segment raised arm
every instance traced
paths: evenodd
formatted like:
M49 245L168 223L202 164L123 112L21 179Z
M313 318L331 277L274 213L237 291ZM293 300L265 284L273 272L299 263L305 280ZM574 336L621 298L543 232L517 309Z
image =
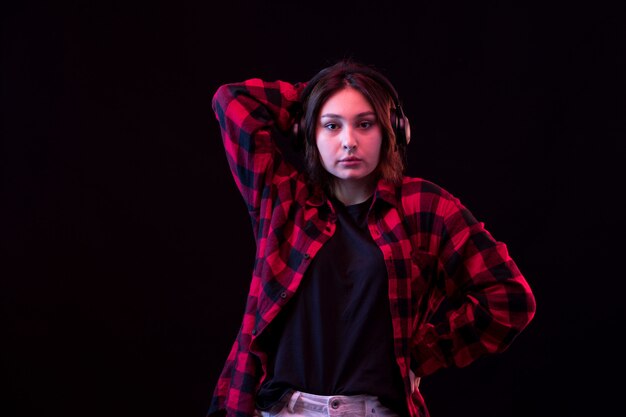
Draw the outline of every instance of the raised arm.
M300 83L292 84L282 81L270 82L255 78L239 83L225 84L218 88L212 100L212 106L219 124L229 166L237 186L245 201L254 224L257 220L264 188L272 182L275 175L285 175L288 173L279 170L282 160L276 141L278 137L291 130L294 120L294 115L299 107L299 96L304 84Z

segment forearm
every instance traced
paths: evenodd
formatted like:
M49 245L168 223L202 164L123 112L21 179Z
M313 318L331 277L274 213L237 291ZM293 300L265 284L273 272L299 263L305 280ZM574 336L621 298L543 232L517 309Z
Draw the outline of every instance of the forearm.
M257 78L237 83L228 84L220 86L212 99L212 106L219 124L228 162L235 181L251 212L258 209L263 187L269 183L269 178L272 174L278 152L275 140L277 132L290 130L294 120L294 114L299 105L299 95L302 88L302 84L292 84L281 81L266 82Z
M496 241L486 229L457 200L452 200L445 221L446 238L442 240L439 269L443 282L440 286L447 301L443 314L438 315L442 320L425 325L415 336L413 352L418 375L430 374L440 368L451 366L465 366L484 355L504 351L533 318L536 308L534 296L526 280L509 254L505 244Z

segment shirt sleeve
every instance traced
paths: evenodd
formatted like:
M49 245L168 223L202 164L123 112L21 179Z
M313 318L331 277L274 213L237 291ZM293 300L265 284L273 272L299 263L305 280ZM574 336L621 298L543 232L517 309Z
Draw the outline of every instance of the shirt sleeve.
M526 280L511 257L505 244L496 240L457 198L450 197L443 211L443 223L438 258L438 275L442 277L445 296L443 318L426 324L417 333L414 340L413 356L418 367L415 373L420 376L431 374L440 368L452 366L462 367L468 365L481 356L506 350L520 332L527 326L534 316L536 308L535 298Z
M265 81L255 78L238 83L226 84L219 87L212 99L212 107L219 124L229 166L237 186L245 201L254 222L258 215L265 186L270 183L275 175L290 175L277 169L281 162L276 139L279 135L288 135L300 106L299 99L304 83L293 84L282 81Z

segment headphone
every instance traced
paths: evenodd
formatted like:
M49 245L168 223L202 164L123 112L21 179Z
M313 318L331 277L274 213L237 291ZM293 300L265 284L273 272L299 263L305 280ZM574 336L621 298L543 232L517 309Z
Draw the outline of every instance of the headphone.
M411 140L410 124L408 119L405 115L400 102L397 92L389 80L383 75L376 70L359 64L356 68L349 68L345 73L346 75L355 74L361 74L373 80L387 91L391 97L393 102L393 107L390 111L390 122L396 138L396 146L405 156L405 149ZM305 101L318 83L332 68L327 68L321 71L308 82L301 94L301 102ZM304 137L303 114L299 114L298 120L294 125L293 129L297 138L297 142L303 144L305 139Z

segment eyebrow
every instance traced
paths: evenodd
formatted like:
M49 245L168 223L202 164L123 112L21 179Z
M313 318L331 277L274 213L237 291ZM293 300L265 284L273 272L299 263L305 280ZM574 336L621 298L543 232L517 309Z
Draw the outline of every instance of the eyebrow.
M321 114L320 118L326 118L324 117L333 118L344 118L340 115L331 113L327 113L322 115ZM376 113L373 111L366 111L368 112L363 112L356 115L357 118L367 116L374 115L375 117Z

